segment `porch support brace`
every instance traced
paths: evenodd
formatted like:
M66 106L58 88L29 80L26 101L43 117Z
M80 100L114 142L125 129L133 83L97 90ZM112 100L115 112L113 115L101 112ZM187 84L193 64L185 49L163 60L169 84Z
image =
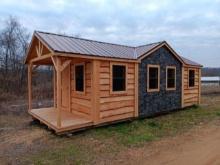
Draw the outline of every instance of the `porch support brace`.
M28 65L28 110L29 112L32 108L32 71L33 65L34 64L30 63Z
M57 98L56 96L57 100L56 98L57 102L57 127L61 127L61 59L57 57L51 57L55 68L56 70L56 86L57 92L56 91Z
M52 56L51 58L53 62L54 66L54 67L56 70L56 99L54 101L56 100L57 114L57 127L61 127L61 103L62 105L61 100L61 95L62 91L60 90L62 90L61 85L61 73L71 62L71 60L67 60L62 64L61 58L56 56Z

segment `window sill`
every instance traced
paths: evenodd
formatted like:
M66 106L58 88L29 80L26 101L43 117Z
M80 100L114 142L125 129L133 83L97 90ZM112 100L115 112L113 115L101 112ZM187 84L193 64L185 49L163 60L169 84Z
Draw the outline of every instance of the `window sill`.
M150 92L148 93L153 92L159 92L161 90L159 89L147 89L147 92Z
M188 85L188 89L196 89L197 87L196 86L190 87Z
M166 91L175 91L177 89L175 88L166 88Z
M74 91L74 94L79 95L85 95L85 91L81 92L82 91Z
M110 91L110 95L114 96L115 95L127 95L127 91Z

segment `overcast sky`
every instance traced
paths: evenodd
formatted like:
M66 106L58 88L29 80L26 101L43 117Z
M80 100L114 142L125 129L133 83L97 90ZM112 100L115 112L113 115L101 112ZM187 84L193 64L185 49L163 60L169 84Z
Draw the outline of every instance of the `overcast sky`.
M165 40L181 55L207 66L212 67L220 67L220 0L145 0L69 0L21 0L0 0L0 26L9 15L17 16L23 25L32 32L36 30L59 33L65 33L71 35L79 35L83 38L87 38L97 40L135 46Z

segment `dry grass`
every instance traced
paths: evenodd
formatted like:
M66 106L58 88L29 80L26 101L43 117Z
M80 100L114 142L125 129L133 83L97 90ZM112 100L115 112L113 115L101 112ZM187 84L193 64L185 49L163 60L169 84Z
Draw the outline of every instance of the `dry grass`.
M209 86L202 86L202 95L216 95L214 94L220 95L220 86L211 85Z

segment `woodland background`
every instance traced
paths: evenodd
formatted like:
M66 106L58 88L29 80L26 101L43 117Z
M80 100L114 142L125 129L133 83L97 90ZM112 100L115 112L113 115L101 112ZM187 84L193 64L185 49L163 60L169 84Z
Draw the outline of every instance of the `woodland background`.
M31 35L30 31L20 23L18 18L13 16L9 16L2 24L0 30L0 102L9 100L18 99L22 99L27 97L27 67L24 63L26 52L28 48L29 43L31 39ZM52 98L52 74L51 67L45 66L44 67L40 67L35 71L33 73L33 98Z

